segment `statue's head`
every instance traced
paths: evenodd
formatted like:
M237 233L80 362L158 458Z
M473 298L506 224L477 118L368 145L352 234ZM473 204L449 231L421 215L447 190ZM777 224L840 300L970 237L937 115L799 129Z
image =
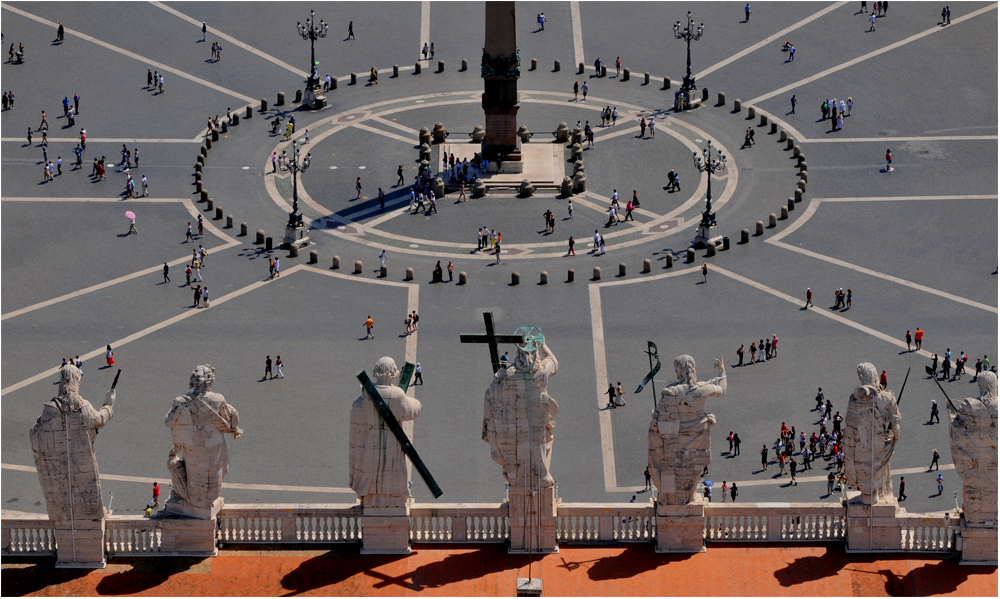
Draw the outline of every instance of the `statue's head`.
M196 391L208 391L215 379L215 368L207 364L196 366L192 373L189 382L189 386Z
M378 383L391 383L400 373L394 361L391 357L385 356L377 360L372 372L373 376Z
M64 396L73 393L79 393L79 386L82 375L79 369L70 362L61 368L60 373L59 395Z
M861 385L866 386L875 386L879 384L879 375L875 366L870 363L860 363L857 368L857 374Z
M691 384L696 381L696 364L693 357L685 354L674 358L674 367L678 380Z
M987 371L980 374L978 379L978 383L980 395L980 399L984 401L989 400L996 401L998 396L998 381L996 373L991 371Z

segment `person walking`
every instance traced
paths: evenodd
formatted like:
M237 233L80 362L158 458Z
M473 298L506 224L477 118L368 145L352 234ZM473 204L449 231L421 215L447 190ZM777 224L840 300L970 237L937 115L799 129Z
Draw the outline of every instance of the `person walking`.
M875 31L876 17L874 10L870 15L869 19L870 23L870 27L869 31L873 32Z
M751 13L751 9L749 5L750 4L746 4L745 9L745 23L748 23L750 18Z
M745 365L744 364L745 344L741 344L739 348L738 348L736 352L738 356L738 362L737 367L741 367Z
M935 470L939 470L939 462L940 456L937 449L933 449L932 460L931 464L928 468L928 471Z
M265 372L262 380L267 380L273 378L272 367L272 360L268 354L265 361Z
M152 505L155 509L159 504L160 488L157 481L153 483L152 498Z
M163 283L165 284L171 282L170 278L169 277L169 266L167 262L164 262L163 267Z
M892 157L891 150L887 149L885 157L886 161L886 172L890 172L890 171L894 170L891 165L892 161Z
M790 113L795 115L795 110L797 102L796 97L797 96L793 94L790 101L791 105L791 109Z
M938 406L936 400L932 400L931 412L930 416L928 424L936 423L934 422L940 423L939 412Z
M353 39L357 39L354 32L353 25L353 21L349 21L349 28L348 33L347 40Z
M566 255L568 256L570 255L575 256L575 248L574 250L575 242L573 236L570 236L568 242L568 250Z
M362 184L361 183L361 177L357 177L356 182L356 187L357 195L356 199L361 199Z
M207 42L207 24L203 21L202 28L202 32L203 36L202 43Z
M901 476L900 480L898 500L903 502L906 498L905 489L905 478Z
M573 89L574 97L574 101L579 101L578 97L579 95L580 85L578 80L574 84Z
M283 370L283 363L280 354L276 356L275 364L276 374L275 378L284 379Z
M924 333L924 331L918 326L915 331L914 335L915 347L917 351L921 350Z
M133 233L138 234L138 233L137 229L135 225L136 221L136 217L134 215L128 220L130 220L129 231L128 229L127 235L129 235Z
M645 486L644 490L649 491L652 487L651 483L652 479L650 471L648 465L645 469L644 474Z
M708 268L707 263L703 263L702 269L701 269L703 276L703 283L707 283Z
M732 502L735 503L737 498L739 494L736 482L734 482L729 490Z
M911 351L912 336L910 330L907 330L905 336L905 342L907 346L907 353L911 352L912 350Z
M586 99L589 89L589 87L586 81L585 81L581 87L581 90L583 94L583 101L586 101Z
M366 320L364 324L366 331L366 339L370 338L374 340L374 333L372 332L374 324L374 322L370 315L369 315Z
M453 282L453 276L454 266L452 262L453 261L449 261L447 266L447 270L449 278L448 280L449 282Z
M733 439L734 456L740 456L740 448L741 440L739 434L735 432Z
M420 363L416 362L415 366L414 385L418 384L423 385L422 373L422 369Z
M768 450L766 444L763 444L760 453L762 470L767 470L768 464L768 458L767 460Z
M812 293L810 288L807 288L806 295L806 301L805 305L803 309L806 309L814 305L812 301Z
M606 408L616 409L617 405L615 401L616 396L617 392L613 384L609 382L608 391L604 393L609 396L609 400Z

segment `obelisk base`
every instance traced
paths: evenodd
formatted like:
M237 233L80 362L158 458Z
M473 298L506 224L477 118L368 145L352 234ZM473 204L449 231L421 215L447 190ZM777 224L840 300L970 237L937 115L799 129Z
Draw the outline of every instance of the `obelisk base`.
M705 512L703 500L699 497L699 502L683 505L661 505L657 507L656 526L657 543L655 553L698 553L706 551L704 542Z
M556 502L553 487L542 488L535 495L529 488L512 486L508 488L509 507L508 518L510 530L509 553L516 554L538 553L542 554L559 553L556 537Z
M961 522L961 538L962 544L961 553L962 557L960 563L962 565L998 566L998 526L987 527L969 526L963 516Z
M898 517L902 511L894 498L881 504L872 506L861 503L859 494L849 500L847 507L846 553L863 553L901 550L901 522Z
M55 523L54 532L57 545L57 555L56 568L76 568L99 569L107 567L104 550L105 546L105 521L101 520L93 520L59 521Z
M385 507L371 508L363 507L361 523L362 531L361 555L407 555L411 554L410 539L409 503L402 507Z

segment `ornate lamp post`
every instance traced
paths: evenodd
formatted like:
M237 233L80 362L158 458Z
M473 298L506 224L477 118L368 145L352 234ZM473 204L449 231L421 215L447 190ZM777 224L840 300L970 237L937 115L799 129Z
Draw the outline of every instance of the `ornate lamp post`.
M301 157L301 144L294 140L291 145L292 149L291 158L284 149L281 154L281 160L287 166L293 177L293 205L286 228L286 232L284 240L284 244L297 244L301 245L308 242L308 238L305 234L305 226L303 222L303 216L298 207L297 182L297 177L300 172L304 173L309 168L311 161L311 152Z
M681 21L676 21L674 27L674 34L677 39L685 40L687 44L687 67L685 76L680 90L684 96L687 104L691 101L691 97L694 93L696 88L695 78L692 74L691 65L691 42L699 40L703 33L705 24L701 23L695 29L690 11L687 12L687 25L682 30L681 25Z
M329 25L322 20L317 24L315 20L315 12L311 9L310 16L305 23L297 22L297 29L302 39L310 41L311 59L307 86L305 103L316 108L322 107L325 103L325 96L316 93L319 83L317 68L317 63L315 59L315 40L328 36Z
M726 169L726 155L716 147L716 157L712 159L712 142L708 139L707 144L700 156L698 152L693 153L694 166L701 172L708 173L706 208L702 215L697 241L708 244L712 239L711 231L718 226L715 215L712 209L712 200L711 183L713 173Z

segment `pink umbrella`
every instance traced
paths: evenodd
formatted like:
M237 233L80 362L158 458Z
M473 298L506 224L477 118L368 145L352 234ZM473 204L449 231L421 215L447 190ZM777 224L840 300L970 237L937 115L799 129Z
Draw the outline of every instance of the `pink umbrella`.
M131 211L126 211L125 214L126 217L131 220L134 219L135 219L135 213Z

